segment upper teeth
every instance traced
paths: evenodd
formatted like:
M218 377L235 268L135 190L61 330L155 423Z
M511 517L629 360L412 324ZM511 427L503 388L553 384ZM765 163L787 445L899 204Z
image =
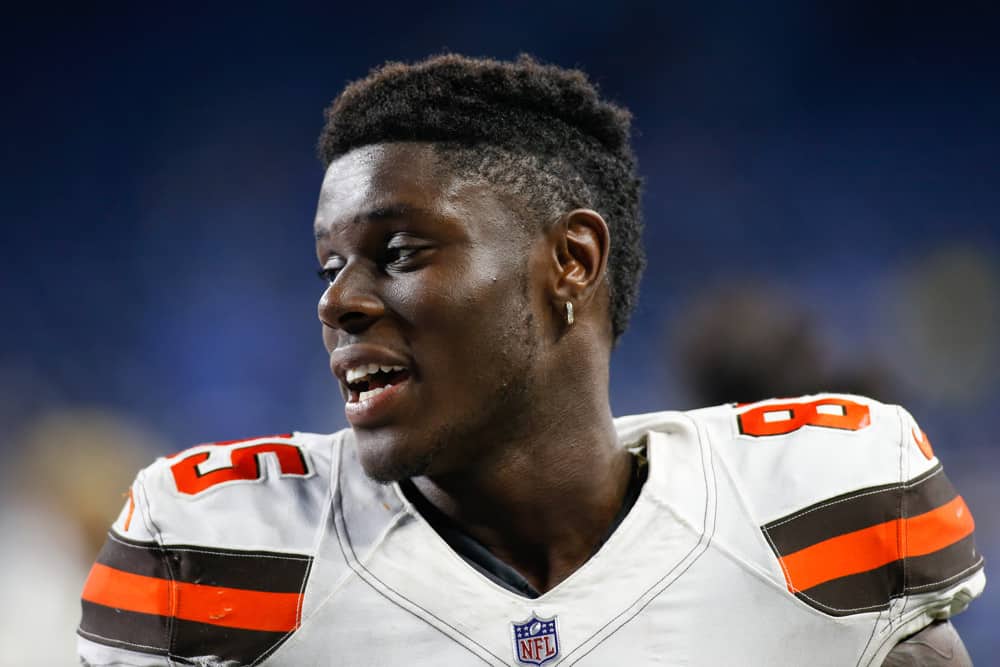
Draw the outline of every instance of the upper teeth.
M404 366L391 366L375 364L365 364L351 368L346 371L345 378L347 383L350 384L365 378L380 371L385 372L401 371L406 369Z

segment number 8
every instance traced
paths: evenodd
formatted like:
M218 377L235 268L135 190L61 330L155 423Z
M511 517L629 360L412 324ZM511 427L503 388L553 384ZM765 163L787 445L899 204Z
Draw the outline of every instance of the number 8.
M795 431L805 426L812 426L857 431L870 425L871 418L868 406L843 398L826 397L809 402L795 402L762 404L738 415L739 430L741 434L757 437L784 435Z

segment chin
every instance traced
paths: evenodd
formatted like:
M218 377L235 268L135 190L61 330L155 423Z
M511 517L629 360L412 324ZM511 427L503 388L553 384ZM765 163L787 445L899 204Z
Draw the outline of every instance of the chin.
M386 437L386 435L355 429L354 433L359 460L367 476L376 482L387 484L411 478L425 475L430 468L440 447L430 442L406 442L397 437Z

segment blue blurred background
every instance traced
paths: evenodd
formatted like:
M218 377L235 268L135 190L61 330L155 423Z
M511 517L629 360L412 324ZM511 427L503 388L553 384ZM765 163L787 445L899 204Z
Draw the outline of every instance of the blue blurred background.
M445 50L507 58L522 52L587 71L605 93L635 114L635 143L645 181L644 210L649 261L638 310L613 359L613 404L616 414L696 406L712 395L704 385L720 375L710 362L729 350L725 364L791 356L813 390L865 390L883 401L904 403L917 417L976 516L980 547L989 560L1000 553L1000 452L995 421L1000 420L1000 59L998 11L993 2L921 3L872 0L831 2L586 3L442 3L316 4L279 12L247 6L163 10L105 3L7 14L3 53L5 139L0 354L0 422L4 465L0 527L4 532L0 586L15 600L0 610L0 664L71 664L78 589L132 474L152 457L203 441L294 430L329 431L344 426L339 394L329 375L314 308L319 295L310 227L323 169L313 154L324 108L344 85L385 60L412 60ZM993 586L956 621L978 665L1000 664L1000 595Z

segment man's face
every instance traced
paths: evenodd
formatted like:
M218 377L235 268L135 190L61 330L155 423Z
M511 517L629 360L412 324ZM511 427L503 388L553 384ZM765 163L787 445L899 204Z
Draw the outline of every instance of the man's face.
M315 221L318 260L330 283L318 304L324 341L347 402L344 410L357 438L361 462L370 476L385 481L454 471L488 455L494 444L524 429L531 408L537 364L541 295L534 295L529 267L542 265L544 234L529 235L511 208L501 203L489 185L453 175L427 144L386 144L360 148L333 161L326 172Z

